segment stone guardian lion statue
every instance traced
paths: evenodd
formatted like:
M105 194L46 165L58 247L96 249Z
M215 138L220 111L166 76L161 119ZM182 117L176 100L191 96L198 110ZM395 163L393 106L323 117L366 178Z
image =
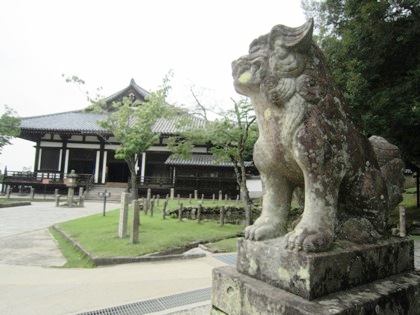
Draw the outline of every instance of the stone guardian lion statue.
M270 239L285 235L284 241L286 248L311 252L324 251L330 248L335 239L344 239L359 243L371 243L386 235L389 209L396 206L401 200L401 189L403 164L400 158L398 149L381 138L370 141L358 130L340 92L333 81L322 53L312 40L313 19L295 29L280 24L272 28L271 32L256 39L250 45L249 54L240 58L232 63L234 86L237 92L251 98L257 117L260 136L254 147L254 161L260 172L264 190L262 213L255 223L245 229L245 238L257 241ZM287 233L287 223L293 192L297 187L304 190L304 209L301 219L293 231ZM380 167L375 151L375 142L387 151ZM381 166L390 173L397 174L387 182L381 171Z

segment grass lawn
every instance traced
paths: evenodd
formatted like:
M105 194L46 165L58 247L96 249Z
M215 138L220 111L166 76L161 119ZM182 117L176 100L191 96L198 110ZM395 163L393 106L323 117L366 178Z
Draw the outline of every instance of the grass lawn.
M140 215L140 231L138 244L132 244L129 237L122 239L118 238L119 210L108 211L105 217L100 214L65 222L58 225L61 229L65 231L86 250L95 256L129 256L133 257L166 250L176 247L181 247L187 244L198 241L203 242L208 242L234 236L241 232L244 227L240 225L225 224L222 228L217 222L203 221L199 224L194 220L180 221L175 218L168 217L163 221L161 211L163 201L161 201L160 206L155 209L154 217L146 216L142 211ZM130 206L127 231L128 235L131 233L132 222L131 209ZM172 209L178 207L173 200L168 209ZM188 200L183 204L186 206L190 205ZM211 200L208 205L213 204Z
M96 265L87 257L83 254L77 249L65 238L53 228L48 229L57 241L60 249L63 255L67 260L66 264L61 268L92 268Z

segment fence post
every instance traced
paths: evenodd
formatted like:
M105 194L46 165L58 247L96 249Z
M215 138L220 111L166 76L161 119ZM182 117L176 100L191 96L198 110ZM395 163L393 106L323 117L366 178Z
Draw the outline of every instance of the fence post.
M168 201L166 200L165 200L163 205L162 214L162 219L165 220L166 218L166 210Z
M220 227L223 227L224 226L225 214L225 206L222 206L220 210Z
M197 214L197 223L200 224L201 222L201 218L202 206L203 205L199 204Z
M133 213L132 228L131 239L131 243L134 244L138 243L139 241L139 223L140 219L139 202L138 200L134 200L132 201Z
M178 211L178 218L180 222L182 219L183 206L183 202L182 204L181 202L180 207Z
M400 223L400 237L405 237L407 236L406 227L406 210L404 207L400 206L399 208L400 220L399 219Z

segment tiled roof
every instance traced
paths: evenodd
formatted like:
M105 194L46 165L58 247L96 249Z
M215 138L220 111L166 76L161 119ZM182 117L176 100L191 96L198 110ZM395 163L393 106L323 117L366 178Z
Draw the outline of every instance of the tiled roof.
M80 134L110 134L109 131L99 126L98 121L103 120L108 116L105 114L94 113L83 111L74 111L31 117L22 118L20 128L21 126L22 131L31 132L59 132ZM179 125L182 119L182 116L177 116L171 119L159 118L153 128L153 132L169 135L176 134L181 130L192 126L196 127L205 124L204 120L190 115L191 124L183 127Z
M99 126L98 121L103 120L107 117L107 114L94 113L87 111L81 110L38 116L22 118L20 127L23 132L27 134L36 133L55 132L81 134L110 134L109 131ZM153 127L153 132L169 135L178 133L184 129L190 127L197 127L205 124L204 120L193 116L189 116L183 112L180 110L178 116L168 119L160 118ZM106 102L114 101L126 93L131 89L135 89L143 98L151 94L135 83L132 78L128 87L102 100ZM181 120L188 116L190 122L181 126Z
M153 132L164 134L175 134L180 132L191 127L196 128L203 126L206 122L202 119L194 116L187 116L186 114L170 118L172 119L159 118L155 124L152 128ZM185 120L186 117L189 120Z
M216 157L212 155L197 154L185 159L172 155L165 161L165 165L176 166L197 166L218 167L233 167L233 162L221 161ZM252 166L252 162L245 162L246 167Z
M71 133L100 133L105 134L109 133L107 130L99 126L98 121L102 120L106 118L106 114L93 113L81 111L74 111L70 112L65 112L61 113L38 116L22 118L20 128L25 131L42 132L52 132L57 131Z

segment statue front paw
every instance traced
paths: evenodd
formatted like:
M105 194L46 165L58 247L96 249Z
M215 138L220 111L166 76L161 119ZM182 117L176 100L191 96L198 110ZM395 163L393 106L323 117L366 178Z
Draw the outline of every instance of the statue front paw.
M256 241L260 241L275 238L284 235L286 231L285 230L280 223L268 217L261 217L251 226L249 226L245 229L244 234L245 239L253 240Z
M298 251L302 250L306 252L318 252L325 251L329 250L333 242L333 235L326 230L322 231L314 231L307 228L301 228L297 227L295 230L287 234L285 238L285 247L288 249Z

